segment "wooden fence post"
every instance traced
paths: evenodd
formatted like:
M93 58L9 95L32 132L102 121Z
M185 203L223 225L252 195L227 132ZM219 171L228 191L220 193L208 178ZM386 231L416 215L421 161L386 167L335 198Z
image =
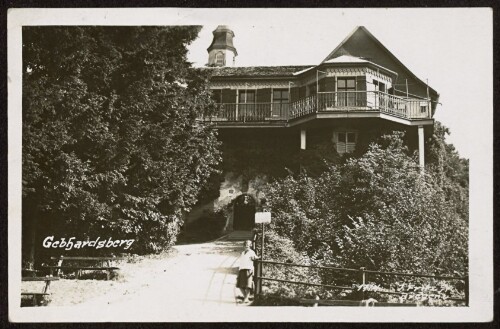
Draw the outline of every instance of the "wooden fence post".
M361 300L363 300L365 299L365 295L364 288L366 282L366 278L365 267L361 267L360 270L360 284L362 285L361 288L362 289L360 294L361 298Z
M261 266L262 265L260 261L255 259L254 264L255 273L254 278L254 286L255 292L254 290L254 295L260 295L261 293L262 285L262 281L259 277L262 275Z

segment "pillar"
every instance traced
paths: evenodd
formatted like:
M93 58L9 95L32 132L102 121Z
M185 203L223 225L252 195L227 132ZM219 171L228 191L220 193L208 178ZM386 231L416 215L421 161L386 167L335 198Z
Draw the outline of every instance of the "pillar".
M425 165L424 156L424 126L420 125L419 127L418 125L418 142L419 152L418 150L419 158L419 163L421 170L423 170Z
M306 148L306 131L305 129L301 129L300 134L300 148L303 150L307 149Z

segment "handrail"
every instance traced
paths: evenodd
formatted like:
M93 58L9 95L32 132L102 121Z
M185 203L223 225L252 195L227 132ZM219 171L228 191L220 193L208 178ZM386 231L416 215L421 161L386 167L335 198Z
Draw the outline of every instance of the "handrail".
M359 269L352 269L340 268L321 266L311 265L295 264L282 262L263 260L257 260L257 262L259 262L269 264L283 265L287 266L300 267L314 268L323 269L337 270L346 271L350 271L359 272Z
M465 297L464 299L453 296L446 298L450 300L463 301L469 306L469 281L468 276L452 276L432 275L412 273L394 272L367 270L363 267L359 269L343 268L327 266L308 265L289 263L267 260L259 260L254 261L261 270L263 264L281 265L291 267L300 267L331 270L346 272L356 272L362 275L360 277L361 280L360 287L364 287L366 283L366 274L382 275L401 276L419 277L443 280L459 280L464 281L465 285L464 289ZM334 289L353 290L353 287L346 287L297 281L288 280L264 277L260 270L259 273L255 276L255 280L261 285L263 280L274 281L279 282L322 287ZM400 295L415 294L415 292L389 291L387 290L378 290L375 292L383 294ZM360 290L360 292L364 297L364 289Z
M299 281L296 281L288 280L271 278L259 276L257 276L257 279L272 281L287 283L298 284L310 286L314 286L323 287L334 289L349 290L354 290L354 288L353 287L341 286L337 286L321 284L311 283Z
M366 273L379 274L383 275L404 276L422 277L439 279L446 280L463 280L467 279L467 276L460 277L458 276L441 276L437 275L417 274L398 272L388 272L369 270L363 269L362 271ZM326 266L309 265L288 263L282 262L273 261L265 260L257 260L257 262L263 262L261 263L280 265L296 267L302 267L324 269L335 270L339 271L352 272L359 272L361 269L342 268Z
M416 119L427 119L432 117L430 99L407 98L400 96L388 94L380 91L338 91L334 92L319 92L291 102L266 102L244 103L222 103L216 104L217 110L216 114L203 118L203 120L212 121L234 121L239 122L256 121L263 122L277 120L288 121L314 113L348 112L352 111L373 112L386 114L411 120Z

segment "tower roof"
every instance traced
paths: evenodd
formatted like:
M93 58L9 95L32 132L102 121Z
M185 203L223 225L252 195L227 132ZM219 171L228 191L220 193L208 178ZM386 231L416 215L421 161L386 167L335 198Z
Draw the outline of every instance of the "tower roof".
M235 46L234 48L233 41L234 33L229 26L225 25L219 25L213 32L214 37L212 42L206 51L210 51L209 52L213 49L228 49L234 52L237 57L237 52Z

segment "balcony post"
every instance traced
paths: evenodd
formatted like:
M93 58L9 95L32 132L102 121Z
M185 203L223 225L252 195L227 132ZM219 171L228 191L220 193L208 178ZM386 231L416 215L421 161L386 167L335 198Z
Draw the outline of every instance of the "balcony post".
M306 129L301 129L300 134L300 148L303 150L307 149L306 148Z
M419 158L419 164L421 172L423 172L425 164L424 159L424 126L420 125L418 127L418 140L419 152L418 150Z

